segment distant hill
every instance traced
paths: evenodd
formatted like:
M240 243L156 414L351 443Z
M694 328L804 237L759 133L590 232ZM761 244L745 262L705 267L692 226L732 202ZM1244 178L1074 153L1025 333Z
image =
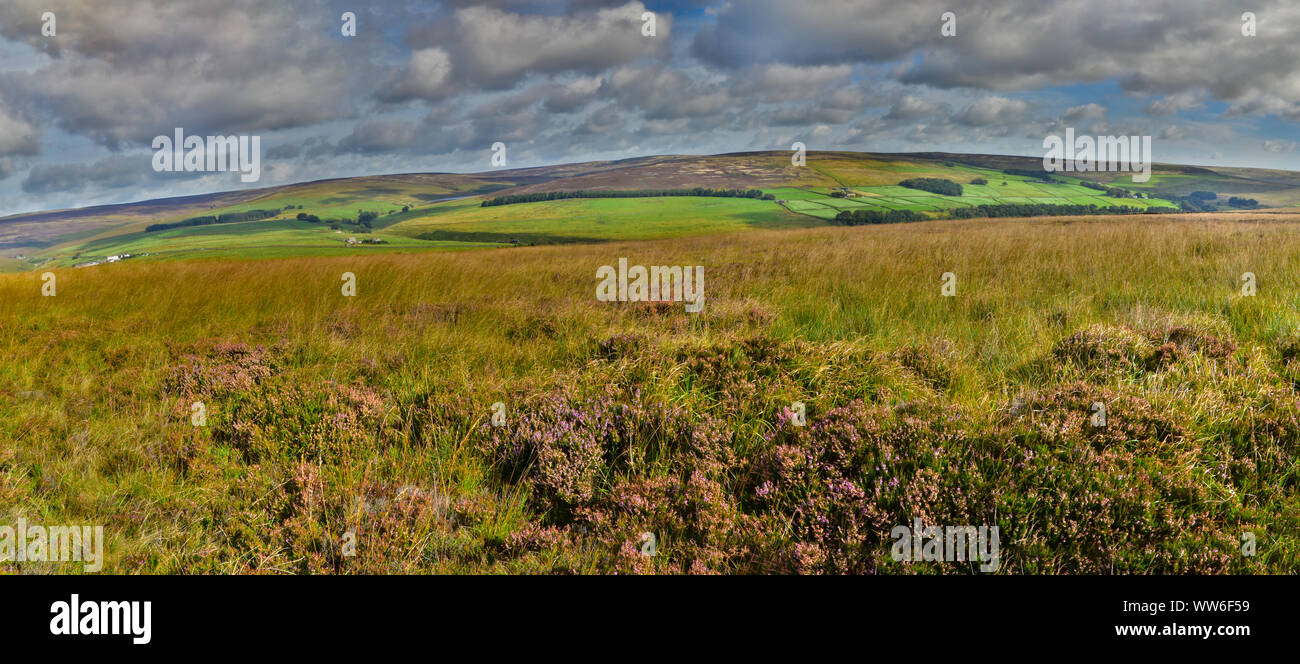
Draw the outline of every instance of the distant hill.
M0 217L0 253L9 260L22 253L33 267L38 264L75 264L118 253L145 253L169 257L229 255L255 257L317 253L361 245L345 241L356 233L375 233L390 250L653 237L749 228L777 228L831 222L843 209L915 210L934 216L964 206L1021 204L1173 207L1193 192L1213 192L1222 196L1198 204L1226 209L1229 196L1273 207L1300 205L1300 173L1259 169L1217 168L1156 164L1149 183L1133 183L1127 173L1062 173L1055 184L1004 175L1006 171L1041 171L1041 158L982 154L809 152L806 167L793 166L789 151L761 151L702 156L666 155L464 174L424 173L343 178L247 190ZM715 189L761 189L781 202L690 200L612 203L608 200L559 201L477 210L483 197L555 191L670 190L697 188ZM273 220L145 232L147 227L251 210L277 210ZM966 194L956 198L925 198L927 192L894 189L901 180L918 178L947 179L966 186ZM1109 186L1129 192L1127 199L1106 197ZM969 184L983 178L989 185Z

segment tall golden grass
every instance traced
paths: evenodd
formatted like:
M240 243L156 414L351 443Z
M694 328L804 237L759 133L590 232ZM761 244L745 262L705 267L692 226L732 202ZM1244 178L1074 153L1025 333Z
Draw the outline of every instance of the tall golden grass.
M243 544L235 516L277 498L277 483L316 471L361 497L401 486L420 487L439 506L417 520L371 571L535 571L550 563L498 556L491 546L538 517L525 486L501 482L459 429L442 431L431 408L457 408L484 419L492 402L575 382L594 384L618 371L633 372L649 392L709 410L675 382L686 369L670 360L591 370L599 341L621 334L641 335L663 353L758 336L809 344L828 356L804 358L791 372L825 373L837 348L888 354L904 348L937 348L951 378L936 388L899 377L893 396L931 400L992 414L1024 391L1080 380L1145 399L1204 438L1241 413L1247 392L1269 385L1294 392L1280 349L1300 326L1300 214L1238 214L940 221L890 226L771 231L654 241L455 252L249 261L134 262L56 271L57 295L45 298L38 271L0 276L0 524L22 517L53 523L103 523L109 534L110 571L303 571L311 554ZM359 386L383 397L385 442L359 458L282 468L270 474L236 453L217 435L235 409L254 397L238 391L205 395L212 422L206 429L190 426L189 397L169 382L186 363L211 362L214 343L274 347L276 384ZM1052 355L1064 338L1099 324L1136 330L1182 326L1237 343L1232 358L1220 362L1194 357L1163 372L1095 372ZM704 266L705 312L596 301L596 270L624 256L633 264ZM1274 510L1273 533L1297 525L1293 464L1280 499L1241 506L1255 518ZM1300 557L1294 530L1275 541L1254 571L1280 571ZM449 515L459 500L479 504L483 514L470 525ZM845 401L844 394L794 394L821 411ZM756 437L773 426L758 419L733 424ZM956 275L957 295L942 297L940 276ZM342 296L343 273L357 276L357 296ZM1242 296L1242 274L1256 275L1256 295Z

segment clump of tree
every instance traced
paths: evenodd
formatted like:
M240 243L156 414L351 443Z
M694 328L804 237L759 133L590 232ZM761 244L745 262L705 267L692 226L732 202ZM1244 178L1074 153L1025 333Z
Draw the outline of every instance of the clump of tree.
M952 218L1011 217L1090 215L1155 213L1171 211L1170 209L1157 207L1145 208L1126 206L1100 206L1093 204L985 204L949 210L948 213Z
M982 177L978 177L971 180L970 185L988 185L988 180Z
M280 209L260 210L227 213L216 216L204 216L191 218L176 222L147 225L145 232L153 232L195 226L253 221L274 217L280 213Z
M772 195L765 195L760 189L713 189L697 187L690 189L624 190L589 190L540 192L502 196L482 201L481 207L486 207L524 203L539 202L577 198L632 198L689 196L760 199L773 200Z
M371 228L374 221L378 219L378 213L373 211L359 211L359 212L356 224L370 228Z
M1233 196L1229 198L1228 202L1229 206L1241 208L1246 208L1253 209L1259 207L1259 203L1256 199L1250 198L1242 198Z
M1103 192L1109 197L1120 198L1135 198L1140 197L1134 192L1120 187L1110 186L1101 183L1085 180L1081 180L1079 185L1095 190Z
M884 210L861 209L851 211L847 210L841 211L835 218L835 222L846 225L854 226L859 225L897 223L919 221L927 219L924 214L910 210Z
M300 221L305 221L313 223L320 223L321 219L316 215L309 214L305 213L298 213L296 218Z
M1212 192L1197 191L1185 196L1166 193L1159 194L1164 198L1176 203L1183 212L1213 212L1218 210L1217 195Z
M898 183L899 186L926 191L937 194L952 196L961 196L963 190L961 185L946 179L936 178L915 178L902 181Z
M1032 178L1045 182L1055 182L1059 181L1048 172L1043 170L1034 170L1010 168L1001 171L1006 174Z

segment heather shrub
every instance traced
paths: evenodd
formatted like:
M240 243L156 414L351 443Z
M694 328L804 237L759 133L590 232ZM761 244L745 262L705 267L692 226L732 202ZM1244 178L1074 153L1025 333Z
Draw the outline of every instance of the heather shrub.
M509 548L516 553L546 547L563 551L594 544L601 555L600 568L612 571L705 571L730 568L744 553L742 520L727 485L732 459L728 430L708 417L694 417L643 397L639 392L621 392L611 387L585 397L563 391L538 396L516 409L517 415L501 427L483 426L479 447L505 481L526 481L532 488L532 503L540 517L536 526L523 529L512 537ZM642 533L653 533L663 554L652 559L641 555Z
M869 573L901 569L889 557L888 536L892 527L920 518L928 524L994 524L992 505L982 506L972 500L984 481L966 453L969 446L957 412L928 406L901 414L887 407L858 402L833 410L802 428L783 420L763 451L754 458L743 489L744 503L758 518L761 536L751 572L805 573Z
M213 497L204 504L207 520L222 524L211 556L195 563L213 571L301 573L401 573L438 560L425 560L419 553L441 558L438 545L451 537L458 512L449 497L433 487L387 477L351 478L328 466L305 461L292 463L259 465L233 482L226 494ZM477 549L454 557L458 564L482 563L481 543Z
M1024 566L1019 572L1104 573L1135 571L1171 573L1227 571L1239 559L1226 526L1227 509L1211 514L1216 489L1214 479L1192 462L1197 451L1186 430L1142 399L1079 383L1019 398L1005 417L999 436L1004 469L996 499L1002 513L1015 516L1006 529L1021 545ZM1094 426L1091 421L1091 403L1106 403L1106 425Z
M1243 495L1256 495L1260 497L1275 497L1300 487L1300 399L1294 390L1267 385L1231 391L1223 390L1231 399L1224 405L1229 414L1211 424L1213 449L1219 451L1211 460L1217 472Z
M217 342L203 345L182 355L180 364L174 367L163 381L163 389L167 394L188 398L207 396L222 396L253 389L272 376L277 371L279 348L251 347L242 343L225 343Z
M767 571L841 573L900 572L972 572L974 564L896 563L889 558L889 529L920 519L927 524L1000 526L1002 572L1225 572L1237 560L1226 513L1208 513L1212 489L1185 456L1168 450L1186 439L1178 426L1162 418L1142 401L1072 386L1031 399L1018 416L979 433L965 429L961 412L923 405L900 409L856 405L836 410L803 428L782 426L774 436L771 449L756 461L746 504L756 510L764 533L789 533L789 537L764 537L758 558ZM1088 431L1086 406L1095 399L1110 399L1114 431Z
M1236 344L1226 331L1217 336L1209 332L1204 325L1183 325L1175 324L1166 326L1146 329L1144 333L1155 345L1171 344L1181 351L1196 353L1208 358L1223 358L1231 356L1236 349Z
M641 335L626 333L609 336L597 343L597 356L606 360L615 360L627 358L634 358L646 345L646 339Z
M705 409L728 421L761 420L770 423L794 401L803 401L814 409L827 410L860 398L880 402L931 396L935 390L925 379L894 361L867 350L864 345L843 343L814 344L797 340L780 340L759 336L740 339L729 339L703 346L686 346L676 351L675 358L683 369L678 380L678 389L699 399L698 409Z
M370 388L329 383L304 385L269 385L254 393L240 393L229 406L230 416L217 418L213 437L243 452L251 464L270 459L302 459L320 462L335 462L373 448L375 440L382 440L386 408L382 397Z
M1164 416L1143 399L1081 382L1044 391L1032 391L1018 397L1011 405L1003 422L1009 429L1008 433L1024 443L1042 442L1056 444L1064 440L1084 440L1100 451L1115 446L1153 453L1164 447L1185 442L1188 435L1183 427ZM1104 425L1093 424L1094 404L1103 404L1105 411Z

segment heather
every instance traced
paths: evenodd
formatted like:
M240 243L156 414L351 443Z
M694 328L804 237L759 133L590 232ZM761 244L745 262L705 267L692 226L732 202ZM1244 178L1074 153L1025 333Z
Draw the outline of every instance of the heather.
M1001 573L1287 573L1300 561L1300 338L1294 306L1300 251L1292 215L1244 213L1236 215L1103 217L929 222L567 247L526 247L471 253L125 264L58 272L58 296L43 299L37 274L0 275L0 519L105 525L107 571L127 573L668 573L979 574L975 563L899 562L890 557L890 529L918 518L928 525L997 525L1001 533ZM679 304L597 302L595 270L624 255L639 263L705 265L707 303L703 314L687 314ZM1257 296L1240 295L1240 275L1249 270L1260 277ZM957 274L957 296L939 294L943 272ZM357 275L357 297L339 292L343 271ZM1243 532L1257 537L1256 555L1241 554ZM193 403L204 405L205 426L193 426ZM1105 426L1092 422L1096 402L1106 404ZM78 571L11 565L7 571ZM504 403L504 423L491 419L496 402Z

